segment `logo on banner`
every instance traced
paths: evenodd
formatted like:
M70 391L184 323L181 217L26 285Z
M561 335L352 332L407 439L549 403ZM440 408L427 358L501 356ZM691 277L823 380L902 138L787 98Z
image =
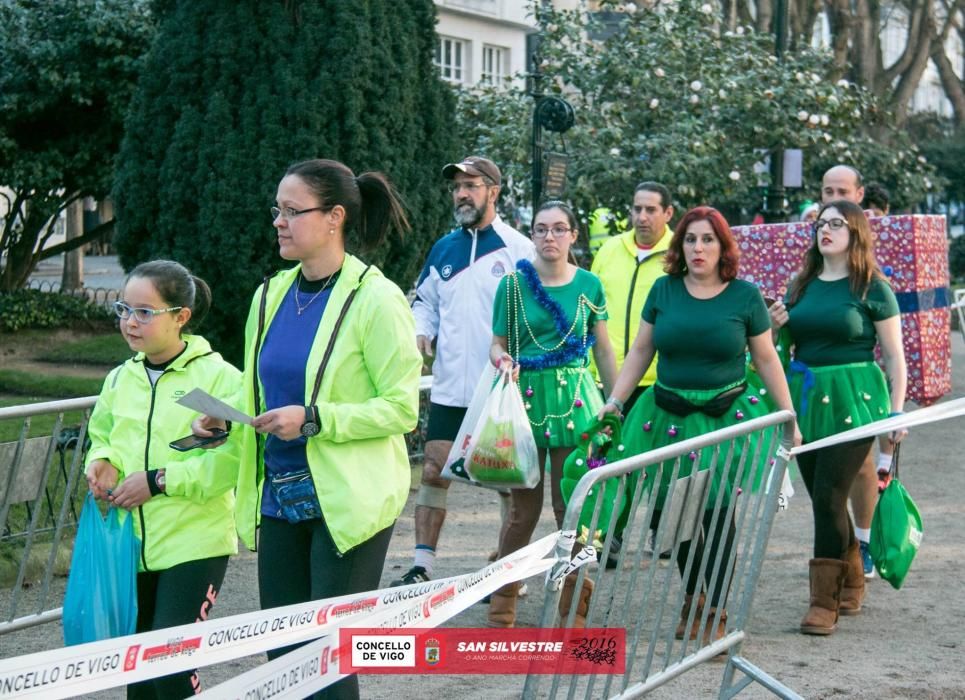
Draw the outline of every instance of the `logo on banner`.
M140 649L140 645L134 645L128 648L125 658L123 669L126 672L136 669L138 654Z
M428 638L425 643L424 655L427 664L432 665L438 664L440 660L440 644L438 639L434 638Z
M445 604L456 597L456 589L455 585L451 585L432 596L423 603L423 617L428 618L433 610Z
M348 603L325 607L319 610L317 620L319 624L324 624L330 620L334 620L359 613L367 613L373 611L378 605L378 597L371 597L358 600Z

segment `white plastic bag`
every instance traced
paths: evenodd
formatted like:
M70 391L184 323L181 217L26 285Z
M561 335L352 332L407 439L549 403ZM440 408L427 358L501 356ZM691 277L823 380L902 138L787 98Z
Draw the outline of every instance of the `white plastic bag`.
M473 483L464 466L464 462L471 438L474 429L484 411L488 397L497 377L497 370L487 362L482 372L441 474L443 478L458 482Z
M517 384L512 380L510 372L504 370L490 392L483 412L471 436L465 459L465 469L473 481L492 487L513 488L532 488L539 483L540 475L537 449L527 414Z

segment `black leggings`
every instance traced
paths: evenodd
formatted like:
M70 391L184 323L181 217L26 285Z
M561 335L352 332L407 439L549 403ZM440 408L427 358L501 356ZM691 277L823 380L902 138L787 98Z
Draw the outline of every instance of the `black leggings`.
M319 519L293 524L263 515L260 530L258 552L258 577L261 609L265 609L376 589L379 584L393 529L393 524L351 550L340 555L323 520ZM350 700L359 698L358 676L352 675L315 694L316 700ZM302 645L295 645L268 651L270 661Z
M873 438L866 438L799 454L796 460L811 500L814 524L814 558L843 559L854 538L852 523L847 508L847 501L852 484L872 446Z
M139 633L206 620L222 585L228 562L228 555L181 563L163 571L140 572L137 576L137 589L138 611L136 629ZM127 698L134 700L166 700L170 698L184 698L201 692L197 670L182 672L129 685L127 689Z

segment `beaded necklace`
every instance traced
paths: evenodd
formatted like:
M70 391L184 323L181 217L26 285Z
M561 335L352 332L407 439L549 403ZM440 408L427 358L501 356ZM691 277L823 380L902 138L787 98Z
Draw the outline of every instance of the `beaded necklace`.
M585 357L597 338L589 330L590 311L600 316L607 307L594 305L583 293L579 295L572 323L567 323L566 315L561 305L550 296L543 286L533 265L528 260L520 260L517 264L518 274L509 275L506 286L509 354L519 363L522 370L540 370L564 366L574 359ZM538 304L548 312L560 337L560 341L551 347L542 344L534 333L527 316L523 299L520 277L524 279ZM545 414L540 421L530 421L534 427L543 427L550 419L565 419L572 415L574 410L582 407L581 390L585 372L579 372L573 400L565 414ZM532 343L545 353L532 357L520 357L521 326L520 320ZM523 393L527 399L533 396L534 391L531 385ZM559 381L561 386L567 385L567 379L563 376ZM571 419L565 426L570 430L575 428ZM525 406L528 410L532 406L526 400Z

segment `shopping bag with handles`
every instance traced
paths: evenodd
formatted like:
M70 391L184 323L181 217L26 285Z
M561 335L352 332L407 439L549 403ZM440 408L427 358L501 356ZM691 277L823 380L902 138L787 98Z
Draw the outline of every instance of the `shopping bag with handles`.
M878 573L896 589L900 589L921 544L923 531L920 514L914 502L898 478L898 463L899 445L896 443L892 461L892 479L880 496L873 517L869 547L870 553Z

